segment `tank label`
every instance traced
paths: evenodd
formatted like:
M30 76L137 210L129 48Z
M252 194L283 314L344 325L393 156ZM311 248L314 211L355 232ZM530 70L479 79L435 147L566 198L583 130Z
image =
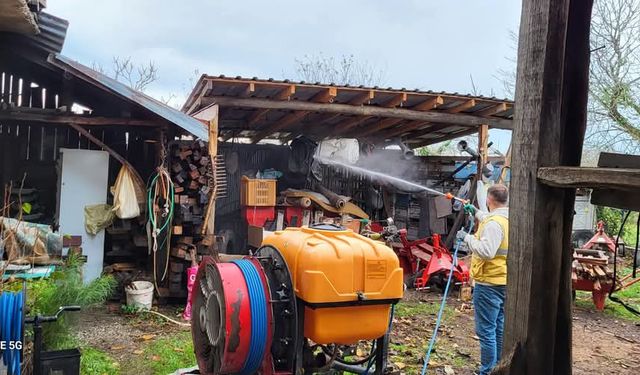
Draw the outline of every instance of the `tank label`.
M382 260L367 260L366 271L366 279L386 279L387 275L387 265L386 261Z

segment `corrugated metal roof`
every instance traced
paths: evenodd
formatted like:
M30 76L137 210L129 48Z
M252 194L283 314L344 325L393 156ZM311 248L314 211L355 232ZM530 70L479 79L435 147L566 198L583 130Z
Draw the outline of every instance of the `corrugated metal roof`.
M41 12L36 15L37 21L40 31L38 35L30 36L26 37L31 40L35 46L49 53L60 53L63 47L69 23L68 21L54 16L44 12Z
M200 121L148 96L129 87L124 84L64 56L59 54L51 54L48 59L50 63L62 69L79 78L97 86L100 86L118 96L134 104L136 104L157 115L192 134L194 136L206 141L208 140L208 129Z

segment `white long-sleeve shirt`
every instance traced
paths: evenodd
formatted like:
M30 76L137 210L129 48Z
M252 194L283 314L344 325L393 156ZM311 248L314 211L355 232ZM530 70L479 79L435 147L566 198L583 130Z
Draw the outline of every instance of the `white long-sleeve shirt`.
M487 260L495 257L503 238L504 234L500 225L494 221L489 221L484 227L483 232L478 234L479 239L472 235L466 235L464 241L470 250L478 256L479 258ZM500 207L489 213L478 210L475 216L480 222L488 216L499 215L508 218L508 207Z

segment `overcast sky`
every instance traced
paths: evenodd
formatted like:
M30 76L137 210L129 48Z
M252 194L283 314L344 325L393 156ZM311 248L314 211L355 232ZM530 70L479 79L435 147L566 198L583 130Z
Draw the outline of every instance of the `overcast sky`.
M105 1L49 0L47 11L70 22L63 53L85 64L97 63L108 68L114 56L129 57L140 64L152 60L159 69L159 79L147 92L155 96L179 95L182 101L197 68L201 74L296 79L294 59L320 53L326 56L352 55L385 71L383 86L466 93L472 92L471 75L478 91L485 95L506 96L496 75L499 68L509 68L511 64L506 58L514 54L508 31L517 31L521 2L516 0L368 0L326 0L320 1L286 0L111 0Z

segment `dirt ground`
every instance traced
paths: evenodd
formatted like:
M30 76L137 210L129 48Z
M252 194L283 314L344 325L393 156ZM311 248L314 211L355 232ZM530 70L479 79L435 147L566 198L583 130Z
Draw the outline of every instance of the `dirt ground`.
M575 307L573 322L573 352L574 374L640 374L640 324L625 320L617 320L590 309ZM141 318L108 311L105 306L82 313L78 334L83 343L105 352L120 364L125 374L126 364L136 360L136 356L147 341L160 337L177 333L186 329L155 318ZM393 366L395 374L417 374L422 366L422 358L433 329L440 298L438 294L409 292L403 302L397 306L393 327L389 360ZM479 356L479 344L473 329L473 311L471 305L450 298L435 350L430 362L429 373L466 375L474 373ZM165 307L161 312L176 318L175 308Z

